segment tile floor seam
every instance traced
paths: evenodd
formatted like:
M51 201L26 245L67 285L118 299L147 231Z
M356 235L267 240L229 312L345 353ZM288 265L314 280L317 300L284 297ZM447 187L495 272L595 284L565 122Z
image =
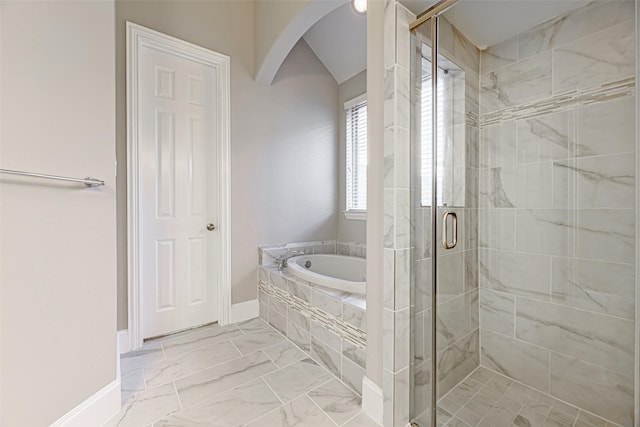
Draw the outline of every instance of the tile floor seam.
M308 395L308 391L305 395L321 412L323 414L336 426L338 427L342 426L339 424L327 413L324 410L317 402L309 396ZM326 382L328 383L322 384L324 385L328 384L330 381Z
M180 408L181 408L180 411L184 410L181 399L178 392L177 387L174 380L173 382L172 382L172 383L177 397Z
M264 376L259 378L262 382L266 384L267 388L273 393L281 404L281 406L284 406L285 402L283 400L278 394L266 380L264 377ZM290 402L294 400L295 400L295 398L288 401Z

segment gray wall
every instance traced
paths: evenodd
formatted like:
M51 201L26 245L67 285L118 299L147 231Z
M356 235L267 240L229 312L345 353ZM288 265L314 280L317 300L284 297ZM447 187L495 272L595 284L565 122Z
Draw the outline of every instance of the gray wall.
M116 18L118 205L118 329L127 328L126 263L126 159L125 24L127 20L231 56L231 125L232 301L236 303L257 298L257 246L262 244L331 239L337 236L337 128L338 84L302 40L294 47L269 88L254 84L254 4L248 1L185 2L181 1L116 1Z
M114 5L112 1L88 2L42 2L2 1L1 6L1 136L0 157L5 168L78 177L93 176L105 180L105 187L86 189L82 185L4 176L0 182L1 200L0 246L1 324L2 419L2 426L43 426L51 424L99 390L116 380L116 241L115 194Z
M482 57L481 96L479 263L480 278L481 364L498 371L574 405L625 426L631 426L634 401L635 265L636 202L635 197L636 105L633 86L636 69L633 2L595 2L560 19L538 26L488 49ZM541 42L540 34L561 34Z
M345 218L343 213L346 208L346 172L346 116L344 108L344 103L349 100L366 93L366 72L365 70L339 85L338 100L339 147L338 166L339 181L338 196L338 241L351 242L366 243L366 221L349 219Z

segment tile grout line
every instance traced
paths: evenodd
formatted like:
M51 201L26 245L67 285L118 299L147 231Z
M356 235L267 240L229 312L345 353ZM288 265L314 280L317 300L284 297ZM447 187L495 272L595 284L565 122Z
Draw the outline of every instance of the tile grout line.
M266 383L267 388L273 393L280 402L282 407L285 403L283 400L276 392L266 380L263 375L258 379L261 380L265 385ZM287 402L288 403L294 400L295 398Z
M340 427L338 426L342 425L337 422L327 413L324 410L316 401L309 396L307 394L311 392L307 392L304 396L306 396L312 403L314 405L319 409L321 413L325 415L334 425ZM328 381L327 383L324 384L328 384ZM323 386L318 387L319 388ZM314 389L315 390L318 388Z

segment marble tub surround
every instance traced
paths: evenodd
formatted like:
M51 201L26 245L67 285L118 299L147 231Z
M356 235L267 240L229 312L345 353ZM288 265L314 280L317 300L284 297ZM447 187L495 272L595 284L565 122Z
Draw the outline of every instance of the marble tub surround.
M595 2L489 48L482 54L480 106L479 269L481 364L606 420L624 426L633 426L635 251L635 153L636 147L634 6L632 1Z
M259 288L260 316L271 325L295 343L298 347L358 393L362 393L362 378L364 374L366 354L366 296L341 292L304 281L284 271L280 271L274 266L260 266L259 271Z
M286 252L293 250L299 250L306 254L335 254L352 256L362 258L366 258L366 243L344 242L332 240L292 243L268 245L258 246L258 265L271 265L276 264L278 259L283 256Z
M126 385L131 393L123 394L123 409L105 425L141 427L148 426L202 425L224 427L241 426L267 426L286 425L303 427L318 426L372 427L377 425L360 412L360 396L334 377L324 368L312 360L295 345L261 319L254 319L240 324L221 327L216 324L146 343L141 350L121 355L123 391ZM175 349L179 344L181 351L173 356L166 355L164 350Z

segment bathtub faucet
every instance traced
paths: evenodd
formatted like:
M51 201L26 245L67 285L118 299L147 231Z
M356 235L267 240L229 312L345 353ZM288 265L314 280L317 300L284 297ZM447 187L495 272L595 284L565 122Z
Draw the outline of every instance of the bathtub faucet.
M296 256L305 255L303 251L299 250L289 250L282 256L276 259L276 260L279 272L280 271L287 267L288 260L292 257Z

